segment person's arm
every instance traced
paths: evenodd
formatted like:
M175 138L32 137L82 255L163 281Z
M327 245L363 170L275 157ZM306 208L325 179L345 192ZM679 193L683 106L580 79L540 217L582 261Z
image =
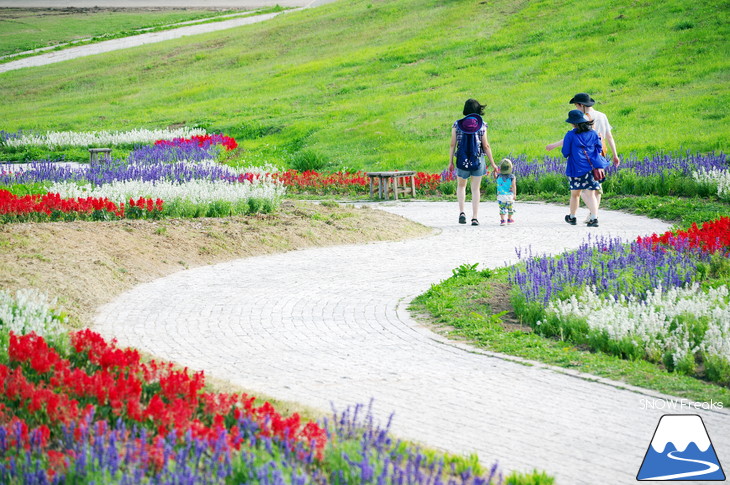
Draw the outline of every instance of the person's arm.
M486 153L491 165L495 175L497 173L498 169L494 161L493 156L490 145L488 141L487 133L486 128L484 134L482 138L482 146L484 153Z
M559 140L559 141L549 144L545 147L546 149L546 151L550 151L556 148L564 146L563 145L563 140Z
M562 147L562 152L563 156L567 158L570 155L571 151L571 146L570 138L572 135L573 131L568 131L570 132L567 132L563 140Z
M454 156L457 136L456 138L456 129L452 127L452 132L450 144L449 159L449 172L453 172L454 170Z
M616 144L611 131L607 131L603 141L608 144L611 150L613 157L613 165L618 167L620 163L620 160L617 154Z

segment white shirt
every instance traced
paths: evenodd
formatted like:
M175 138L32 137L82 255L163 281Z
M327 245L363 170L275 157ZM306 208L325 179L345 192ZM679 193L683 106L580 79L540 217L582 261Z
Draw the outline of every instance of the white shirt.
M587 113L591 120L593 120L593 129L605 140L607 135L612 129L607 117L604 113L591 109Z

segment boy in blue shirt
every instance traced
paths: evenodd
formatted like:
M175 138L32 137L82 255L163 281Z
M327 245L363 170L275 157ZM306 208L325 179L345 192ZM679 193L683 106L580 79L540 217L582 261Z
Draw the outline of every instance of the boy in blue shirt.
M513 173L513 165L510 159L503 159L500 165L500 172L497 178L497 199L499 207L501 220L501 225L505 226L505 216L508 217L506 223L510 224L514 223L513 215L515 211L514 206L514 202L516 198L516 178Z

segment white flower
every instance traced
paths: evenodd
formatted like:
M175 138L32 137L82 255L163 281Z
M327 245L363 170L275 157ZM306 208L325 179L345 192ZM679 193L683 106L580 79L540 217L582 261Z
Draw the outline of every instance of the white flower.
M137 199L141 197L155 199L159 198L166 202L184 200L194 203L210 203L216 201L223 201L236 202L255 198L276 201L284 196L285 190L283 183L273 180L269 177L262 177L253 181L234 182L202 180L194 180L182 183L167 181L118 181L100 186L78 185L72 182L65 182L55 183L48 189L48 193L57 193L63 198L94 197L106 198L116 203L127 203L130 198Z
M692 175L696 182L713 184L717 186L717 193L719 198L730 200L730 170L724 170L716 169L708 170L701 168L693 173Z
M704 291L696 283L684 288L674 288L664 291L661 287L649 292L644 302L631 297L625 298L621 296L616 300L599 296L594 287L586 287L581 293L563 301L559 300L551 301L546 311L561 318L573 317L584 318L590 328L605 332L613 340L629 339L643 342L647 352L655 355L669 351L677 362L686 355L700 350L730 360L730 301L728 287L724 286ZM710 323L699 347L692 347L689 331L683 324L686 320L706 318Z
M123 132L109 132L105 131L93 132L48 132L44 135L22 135L17 138L8 138L5 143L9 146L19 146L34 145L51 147L72 146L89 146L96 145L113 146L122 144L145 143L151 143L158 140L171 140L175 138L188 138L195 135L206 135L205 129L184 127L176 129L161 129L155 130L139 129Z
M33 332L44 337L51 338L64 333L63 325L66 321L66 317L62 317L53 310L56 300L49 300L47 295L34 289L20 289L13 295L8 291L0 289L0 331L5 332L13 332L17 334L27 334Z

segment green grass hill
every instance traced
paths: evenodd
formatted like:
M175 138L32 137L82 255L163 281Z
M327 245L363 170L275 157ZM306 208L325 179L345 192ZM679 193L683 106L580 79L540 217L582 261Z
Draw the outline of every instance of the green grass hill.
M321 7L285 14L265 23L1 74L0 130L122 130L183 124L198 125L236 137L246 151L246 161L285 164L308 160L335 169L413 168L437 172L446 167L451 123L460 116L464 101L472 96L487 105L485 117L496 158L521 154L542 158L545 145L564 136L570 97L577 92L590 92L599 103L595 107L609 116L621 155L686 150L703 152L726 150L730 136L730 1L565 0L514 1L428 0L341 0Z

